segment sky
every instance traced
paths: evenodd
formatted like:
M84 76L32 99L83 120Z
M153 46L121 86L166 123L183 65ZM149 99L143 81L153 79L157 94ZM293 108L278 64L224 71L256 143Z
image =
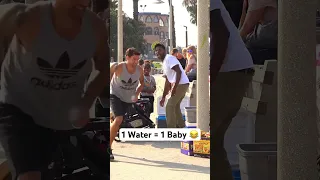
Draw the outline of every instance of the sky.
M188 44L191 45L196 45L197 43L197 27L194 25L190 23L190 16L186 9L182 5L182 1L184 0L173 0L175 22L176 40L176 45L182 47L184 47L186 42L185 37L185 29L184 25L188 27ZM166 3L160 4L154 4L152 3L157 1L155 0L139 0L139 12L156 12L164 14L169 14L169 8L168 1L166 0L162 0ZM133 4L132 0L123 0L123 10L128 16L132 18L133 16ZM146 5L146 7L141 9L140 5Z

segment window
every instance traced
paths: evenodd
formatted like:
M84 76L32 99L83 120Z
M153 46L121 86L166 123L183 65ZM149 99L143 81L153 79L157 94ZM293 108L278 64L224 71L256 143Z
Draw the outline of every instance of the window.
M159 29L160 28L156 27L154 29L154 35L159 35Z
M146 19L146 23L152 23L152 18L149 16L147 16Z
M154 23L158 23L159 21L158 17L156 15L153 20Z
M159 26L163 27L164 25L164 23L162 19L159 19Z
M166 18L165 26L169 26L169 18Z
M140 16L139 20L143 22L144 22L144 17L142 16Z
M146 35L152 35L152 28L150 27L146 27L145 34Z
M151 48L152 44L148 43L147 43L147 51L152 51L152 46Z
M166 32L166 38L169 38L169 34L170 33Z
M165 34L162 30L160 33L160 39L165 39Z

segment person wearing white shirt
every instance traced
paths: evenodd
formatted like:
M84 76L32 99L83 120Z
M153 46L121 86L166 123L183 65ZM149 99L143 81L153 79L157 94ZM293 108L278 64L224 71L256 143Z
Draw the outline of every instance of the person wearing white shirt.
M231 167L227 157L227 154L224 148L224 136L232 120L240 109L243 97L252 79L254 72L252 58L241 37L238 30L221 0L210 0L210 32L211 36L210 45L210 74L211 88L210 100L211 104L210 111L210 131L212 139L211 151L212 155L211 163L211 179L233 180Z
M163 62L162 67L164 76L166 79L165 85L162 98L159 104L163 107L167 95L170 90L170 96L166 105L166 122L168 128L185 128L185 123L182 116L180 105L189 87L189 80L182 67L180 63L175 56L170 55L166 53L165 46L161 44L155 44L155 53L159 59Z

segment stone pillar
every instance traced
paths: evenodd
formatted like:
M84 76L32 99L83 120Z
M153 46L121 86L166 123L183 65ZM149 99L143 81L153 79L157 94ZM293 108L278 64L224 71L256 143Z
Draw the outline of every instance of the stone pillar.
M208 35L209 35L210 18L209 13L209 0L202 0L198 2L197 10L198 34L198 40L197 55L198 59L197 64L197 118L198 128L205 131L209 131L209 120L210 122L209 115L210 106L209 99L209 64L210 64Z
M122 0L118 0L118 62L122 62L123 60L123 17L122 4Z
M309 0L305 1L295 0L279 0L279 35L278 76L278 140L278 180L306 179L311 180L318 179L317 174L316 160L317 154L316 103L316 68L315 63L316 31L315 21L316 17L316 0Z

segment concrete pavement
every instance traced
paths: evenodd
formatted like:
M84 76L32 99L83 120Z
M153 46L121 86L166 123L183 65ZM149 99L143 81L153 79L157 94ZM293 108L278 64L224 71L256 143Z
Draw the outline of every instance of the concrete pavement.
M205 158L201 158L185 155L180 153L180 142L126 142L122 143L114 142L113 147L113 152L115 156L115 162L111 162L111 180L210 180L210 160Z
M210 180L210 160L205 158L200 158L191 156L187 156L180 153L180 142L127 142L121 143L115 142L113 146L116 160L115 162L111 162L111 180ZM5 159L0 146L0 163L2 163Z

